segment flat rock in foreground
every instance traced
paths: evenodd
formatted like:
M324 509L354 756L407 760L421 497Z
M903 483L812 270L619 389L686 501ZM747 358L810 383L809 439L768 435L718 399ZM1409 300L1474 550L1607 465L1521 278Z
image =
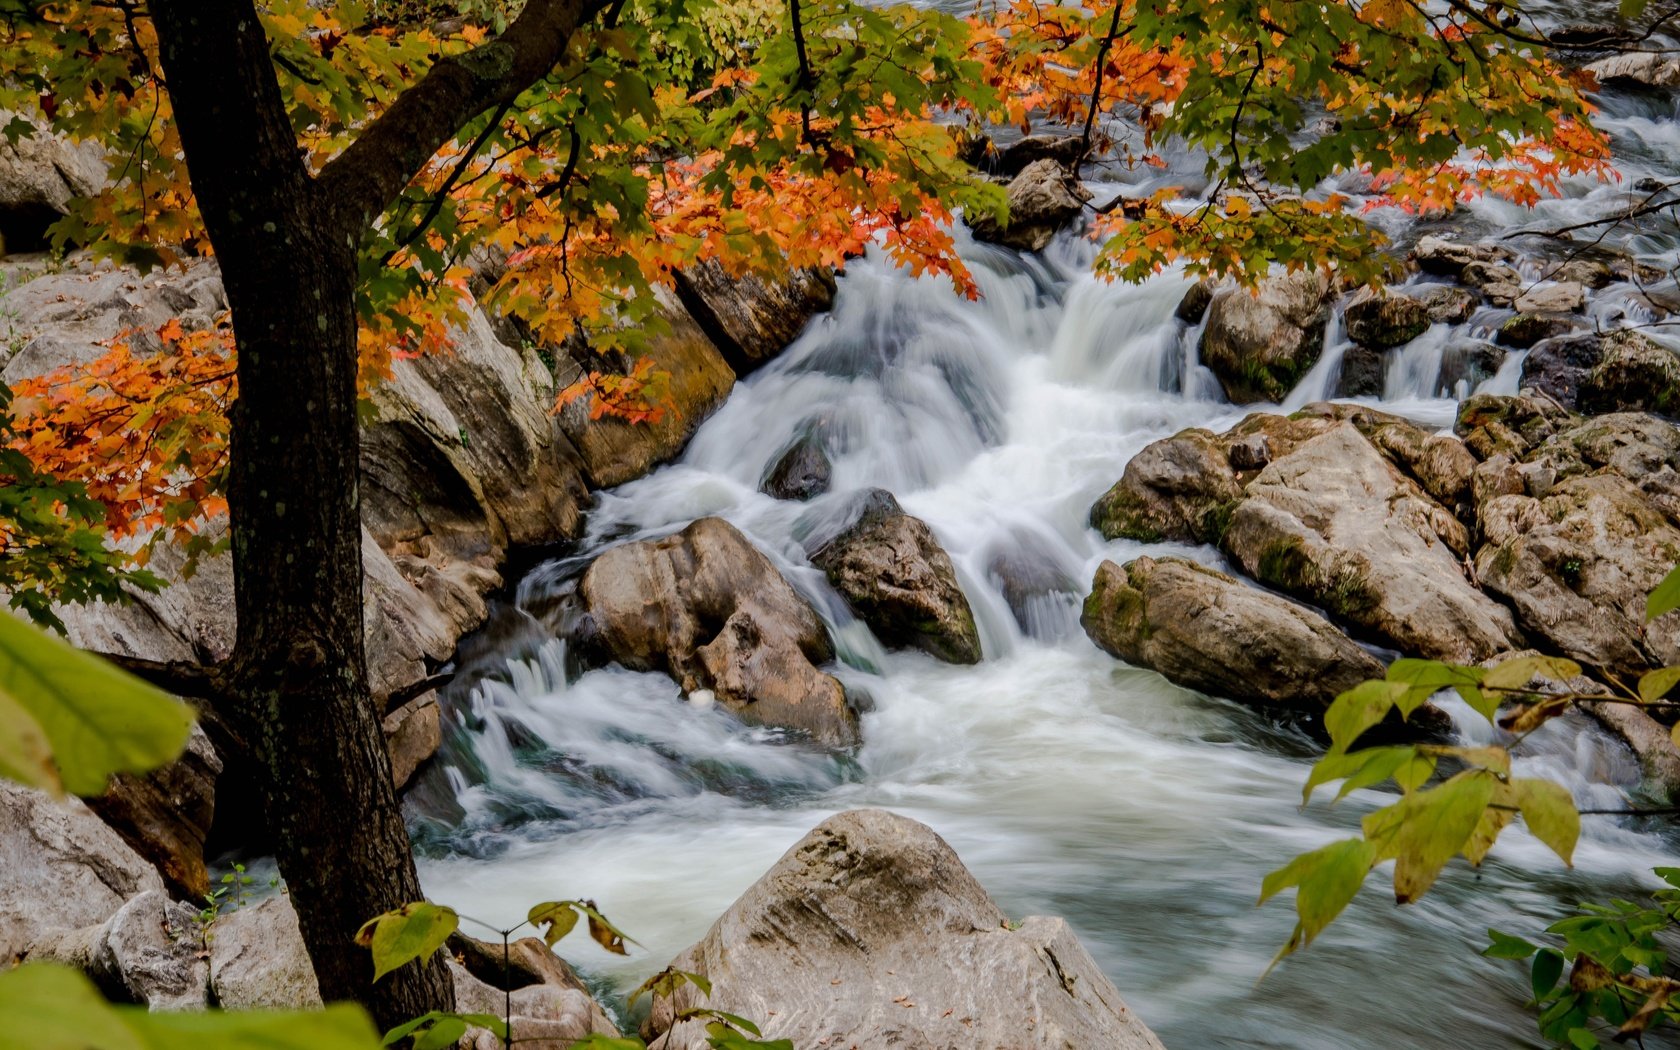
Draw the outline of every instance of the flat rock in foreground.
M789 1038L799 1048L893 1047L914 1050L1027 1050L1034 1048L1162 1050L1160 1042L1128 1008L1062 919L1038 917L1011 924L942 838L918 822L880 810L856 810L835 815L808 834L738 900L699 942L672 962L677 969L703 974L713 985L708 999L690 985L657 1002L648 1023L654 1050L704 1050L708 1045L702 1022L672 1022L684 1010L701 1007L723 1010L759 1022L766 1039Z

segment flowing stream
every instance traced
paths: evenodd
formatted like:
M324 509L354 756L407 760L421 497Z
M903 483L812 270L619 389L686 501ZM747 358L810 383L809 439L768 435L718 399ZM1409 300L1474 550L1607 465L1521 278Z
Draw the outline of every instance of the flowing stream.
M1361 1048L1538 1046L1520 967L1478 958L1488 926L1532 936L1574 901L1635 893L1674 852L1671 836L1590 817L1572 872L1515 825L1479 873L1456 862L1422 904L1397 909L1378 876L1317 945L1260 979L1295 920L1289 898L1255 908L1261 877L1297 853L1344 835L1385 796L1363 791L1338 806L1300 807L1300 789L1317 749L1303 736L1229 703L1188 692L1097 651L1077 625L1078 606L1100 561L1164 552L1220 563L1210 549L1104 541L1085 524L1089 507L1144 444L1189 425L1223 428L1243 417L1196 361L1197 330L1172 316L1189 281L1169 273L1140 286L1109 285L1089 275L1094 246L1070 233L1033 258L959 237L985 294L964 302L940 279L914 279L872 256L848 267L835 306L779 358L741 384L677 463L602 495L575 556L538 566L487 630L463 649L463 683L448 698L452 728L442 757L410 798L428 894L483 920L511 924L540 899L591 897L643 946L620 960L575 937L564 951L607 990L625 991L691 943L788 847L825 816L849 807L883 806L926 822L946 838L1010 915L1064 915L1128 1001L1173 1050L1207 1047ZM872 701L857 754L837 757L686 703L667 677L609 669L569 675L563 644L529 615L606 545L669 533L704 515L721 515L743 530L823 613L840 644L842 680ZM804 555L808 543L840 525L859 489L882 486L930 525L953 559L982 631L986 660L971 668L883 650L848 613ZM1442 369L1456 343L1491 332L1486 310L1461 327L1435 327L1390 361L1383 407L1444 428L1471 383ZM1569 784L1582 804L1618 806L1637 776L1630 759L1592 730L1556 725L1518 765ZM1603 122L1616 133L1626 178L1675 177L1680 135L1673 97L1607 97ZM1453 221L1464 238L1597 217L1631 198L1630 187L1583 185L1531 212L1484 201ZM764 471L797 436L820 433L835 460L833 492L807 504L776 501L757 492ZM1609 324L1654 316L1628 284L1596 292L1589 313ZM1345 342L1334 322L1324 359L1284 407L1329 395ZM1640 237L1627 246L1649 261L1673 260L1674 241ZM1402 215L1376 212L1375 222L1402 242L1421 231ZM1514 392L1520 353L1479 388Z

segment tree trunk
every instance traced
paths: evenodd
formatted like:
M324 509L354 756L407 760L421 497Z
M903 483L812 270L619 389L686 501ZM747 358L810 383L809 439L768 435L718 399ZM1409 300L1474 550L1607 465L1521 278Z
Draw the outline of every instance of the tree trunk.
M280 863L325 1000L356 999L368 1006L381 1030L453 1004L453 984L438 958L401 968L374 985L370 955L352 940L363 921L422 896L380 726L367 683L364 657L357 403L356 231L347 230L303 165L274 78L264 34L249 4L217 0L155 0L161 54L196 196L219 261L237 336L239 395L232 411L229 496L238 630L227 681L230 705L257 758L256 776Z

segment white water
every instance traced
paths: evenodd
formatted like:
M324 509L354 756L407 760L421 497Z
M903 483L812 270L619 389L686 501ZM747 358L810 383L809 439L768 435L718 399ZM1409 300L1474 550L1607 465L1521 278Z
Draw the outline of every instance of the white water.
M506 611L468 669L490 675L455 697L462 726L426 783L413 795L427 893L481 919L510 924L539 899L591 897L645 947L623 961L576 942L566 955L622 991L688 945L795 840L826 815L851 806L885 806L927 822L947 838L1010 914L1063 914L1139 1014L1173 1047L1389 1048L1539 1045L1523 1003L1527 978L1514 965L1478 959L1489 925L1532 936L1574 900L1632 893L1671 852L1671 841L1591 818L1571 873L1515 826L1480 873L1455 865L1423 904L1396 909L1376 880L1315 947L1256 984L1295 919L1288 900L1254 908L1261 877L1297 853L1346 834L1381 795L1299 809L1299 790L1316 750L1307 740L1231 704L1190 693L1099 653L1077 627L1077 603L1102 559L1127 560L1145 547L1104 541L1085 524L1090 505L1145 443L1190 425L1222 428L1242 417L1194 360L1196 332L1171 317L1188 282L1171 274L1134 288L1089 277L1090 245L1065 236L1037 260L965 242L985 297L965 303L937 279L914 280L872 258L850 266L834 309L770 366L739 386L678 463L602 496L577 557L539 568L521 587L521 601L540 601L605 544L663 534L705 515L723 515L747 533L824 613L841 644L844 681L874 699L857 755L837 758L685 703L665 677L604 669L567 682L562 645L516 609ZM806 545L841 522L857 490L884 486L933 529L953 559L982 630L986 661L954 668L917 654L885 652L848 614L804 556ZM1558 724L1521 765L1572 784L1580 802L1615 807L1635 775L1627 759L1593 732ZM1454 404L1438 378L1450 341L1488 333L1481 315L1462 327L1436 326L1390 361L1384 406L1437 426L1450 425ZM835 492L808 504L775 501L756 492L765 469L793 439L815 429L835 458ZM1305 378L1286 408L1327 395L1345 342L1336 326L1323 365ZM1015 618L999 580L1026 571L1045 584ZM1585 189L1550 221L1601 213L1611 205ZM1627 288L1607 289L1594 313L1627 312ZM1518 355L1482 389L1515 390ZM1151 547L1217 562L1215 551Z

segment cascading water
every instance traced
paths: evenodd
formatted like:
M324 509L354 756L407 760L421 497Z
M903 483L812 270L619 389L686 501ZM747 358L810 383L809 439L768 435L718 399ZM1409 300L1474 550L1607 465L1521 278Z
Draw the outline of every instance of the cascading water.
M1096 651L1077 626L1077 604L1102 559L1128 560L1146 547L1102 540L1085 523L1090 505L1145 443L1190 425L1222 428L1242 417L1195 358L1197 331L1172 315L1189 282L1175 274L1127 287L1091 277L1092 245L1067 235L1035 258L969 242L958 232L984 296L968 303L937 278L914 279L871 256L848 267L834 308L702 426L681 461L601 496L577 557L539 567L464 666L444 756L412 797L428 894L483 919L512 923L536 900L590 896L645 947L625 961L576 944L567 953L607 984L627 989L688 945L797 838L826 815L849 806L886 806L934 826L1010 912L1065 915L1125 996L1170 1047L1370 1048L1534 1045L1521 972L1477 957L1487 926L1533 934L1576 900L1633 892L1673 843L1607 819L1590 820L1570 872L1518 826L1479 873L1454 865L1422 904L1398 910L1374 883L1315 946L1256 983L1295 921L1287 902L1254 908L1262 875L1295 854L1347 833L1381 796L1362 791L1335 808L1298 805L1314 744L1237 706L1184 691ZM872 699L857 754L838 758L687 701L666 677L607 669L569 677L563 648L538 615L603 545L668 533L705 514L726 517L748 535L825 616L838 640L847 687ZM974 668L883 650L835 597L804 552L840 525L859 490L883 486L930 525L952 557L981 629L987 659ZM1384 407L1442 427L1472 385L1449 367L1455 344L1490 334L1479 315L1460 327L1438 325L1392 357L1384 378ZM1582 804L1618 806L1638 771L1596 733L1560 725L1518 767L1570 783ZM815 434L834 458L834 491L807 504L777 501L757 491L766 469L795 439ZM1617 190L1585 186L1534 214L1481 203L1462 221L1493 228L1557 224L1607 212ZM1634 137L1627 177L1661 173L1680 149L1647 148L1653 134L1678 146L1675 124L1630 104L1607 110L1612 131ZM1330 395L1346 339L1334 322L1324 358L1283 407ZM1611 286L1594 299L1593 316L1650 317L1630 286ZM1521 357L1514 353L1480 389L1514 391ZM1166 550L1217 563L1215 551L1154 546ZM1635 251L1672 252L1674 244L1637 242Z

